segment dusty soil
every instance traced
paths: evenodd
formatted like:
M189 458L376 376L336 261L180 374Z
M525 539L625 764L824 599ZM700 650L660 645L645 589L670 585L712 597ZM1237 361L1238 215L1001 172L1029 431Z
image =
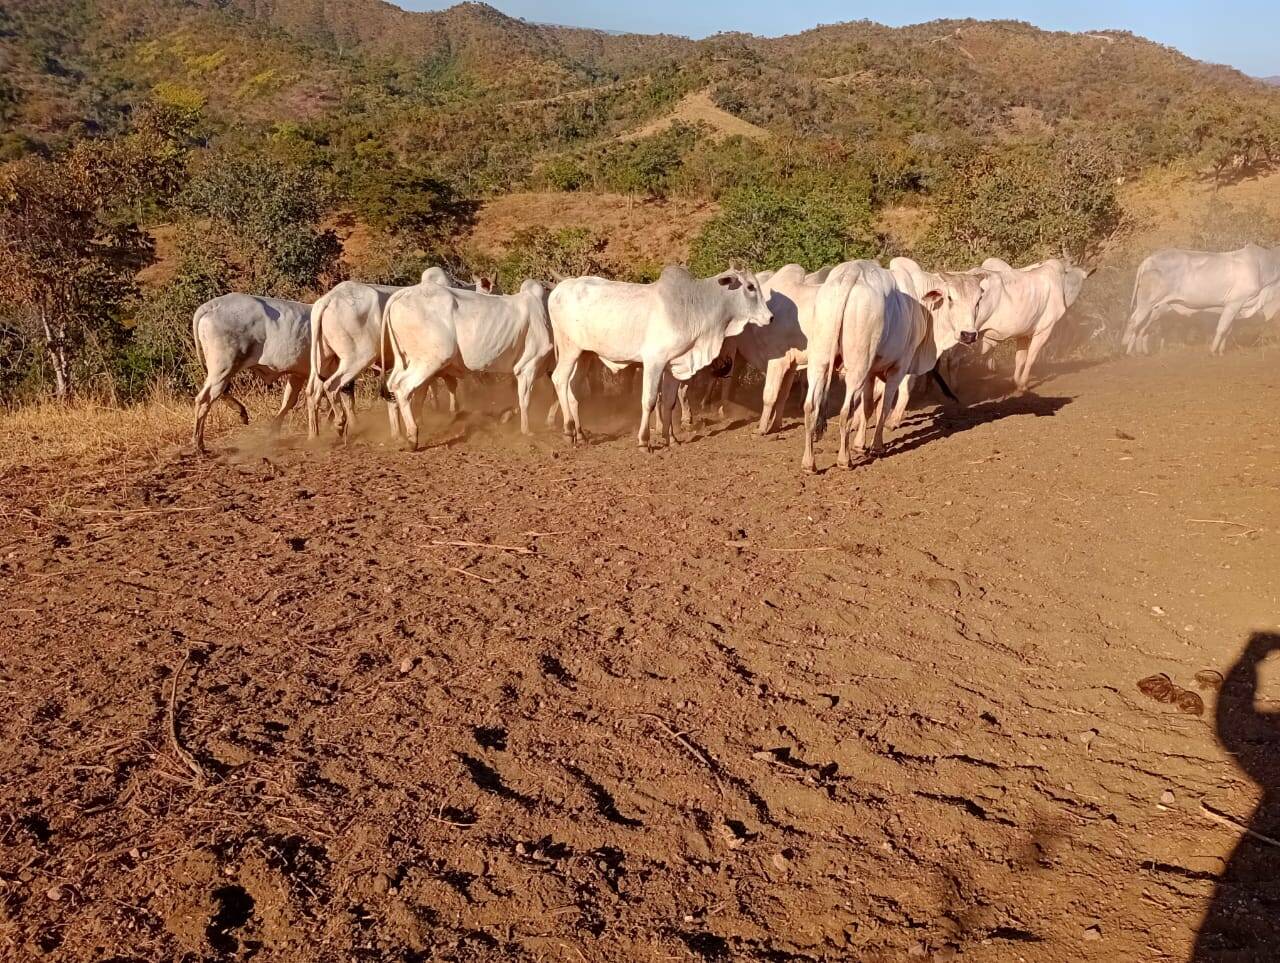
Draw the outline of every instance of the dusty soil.
M646 960L673 959L1272 960L1280 950L1277 847L1246 838L1230 821L1276 836L1265 794L1280 800L1280 665L1273 659L1231 708L1217 703L1249 676L1233 669L1251 635L1280 621L1280 351L1259 348L1212 361L1199 350L1053 372L1030 396L914 413L883 460L803 478L794 417L776 441L752 437L743 412L653 456L635 450L629 420L586 417L604 439L573 451L552 434L526 440L486 416L434 429L435 446L414 455L377 443L378 412L349 449L271 441L256 427L221 432L207 461L176 451L117 485L76 467L6 471L0 528L0 958L68 960ZM1139 693L1136 682L1159 671L1204 699L1204 715L1188 715ZM1202 669L1227 675L1226 688L1196 688Z

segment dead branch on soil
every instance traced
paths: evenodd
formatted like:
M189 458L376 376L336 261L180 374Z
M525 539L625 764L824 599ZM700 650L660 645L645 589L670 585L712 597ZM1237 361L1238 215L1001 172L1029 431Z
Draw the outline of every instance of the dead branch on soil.
M1244 825L1238 821L1214 809L1202 800L1201 805L1202 814L1213 821L1242 833L1267 845L1280 848L1280 840L1271 837L1256 831Z
M1185 521L1189 523L1204 524L1213 524L1239 527L1245 529L1251 527L1247 524L1228 520L1212 519L1203 519L1189 518Z
M651 713L637 713L639 717L647 718L653 721L664 731L693 758L707 768L715 780L719 790L723 794L724 788L719 776L718 767L686 737L685 733L673 729L661 716Z
M444 566L447 571L454 572L470 578L478 580L487 584L498 584L499 580L481 575L461 567L453 566Z
M208 511L217 507L207 505L191 507L174 507L155 509L136 509L132 510L120 509L99 509L71 507L72 511L82 514L99 515L110 515L127 518L156 515Z
M460 541L433 540L430 544L437 546L462 547L502 551L523 555L531 555L538 554L532 549L521 546L515 546L492 543L458 540Z
M836 546L793 547L795 548L758 546L746 540L726 540L723 544L727 547L750 549L757 552L771 552L785 554L816 553L836 551Z
M197 786L203 786L205 778L205 772L193 755L183 747L178 735L176 719L176 705L178 688L181 676L191 656L189 649L172 675L170 695L168 705L167 734L175 753L187 769L192 772Z

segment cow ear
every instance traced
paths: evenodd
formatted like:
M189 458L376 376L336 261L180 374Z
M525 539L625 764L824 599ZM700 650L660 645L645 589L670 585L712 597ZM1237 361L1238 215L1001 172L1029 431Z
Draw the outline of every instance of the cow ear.
M476 290L491 293L493 289L494 283L492 279L487 277L482 276L475 279L476 286Z
M737 290L742 286L740 280L736 274L730 274L719 277L718 283L723 286L732 291Z
M944 294L938 290L931 290L922 297L922 303L932 311L937 311L942 307L946 300Z

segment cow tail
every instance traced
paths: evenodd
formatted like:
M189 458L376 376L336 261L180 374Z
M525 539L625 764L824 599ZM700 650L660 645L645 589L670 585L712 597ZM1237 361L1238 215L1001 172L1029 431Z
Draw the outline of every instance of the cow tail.
M395 398L389 390L388 384L393 362L394 347L392 341L392 335L390 323L390 315L394 300L394 294L384 307L381 318L379 357L379 363L381 368L380 387L380 394L383 400L390 402Z
M853 292L862 278L863 268L862 264L855 264L848 270L842 273L836 282L836 291L834 297L834 305L838 308L839 326L833 334L834 344L831 360L831 370L827 372L826 383L820 397L814 397L816 418L814 432L815 440L820 440L825 434L827 426L827 396L829 392L831 379L848 361L842 357L845 325ZM826 285L832 282L829 278Z
M199 305L193 314L192 327L192 331L195 353L197 360L202 368L206 367L205 360L199 334L199 329L200 323L207 312L208 304Z
M1139 290L1144 274L1147 268L1147 262L1145 259L1139 266L1135 279L1131 300L1130 311L1129 317L1131 318L1136 310Z
M961 402L935 366L930 372L930 376L942 392L945 397L958 404Z
M307 390L310 397L315 398L320 394L322 355L322 320L324 312L329 302L329 295L327 294L317 300L313 306L311 314L310 371Z

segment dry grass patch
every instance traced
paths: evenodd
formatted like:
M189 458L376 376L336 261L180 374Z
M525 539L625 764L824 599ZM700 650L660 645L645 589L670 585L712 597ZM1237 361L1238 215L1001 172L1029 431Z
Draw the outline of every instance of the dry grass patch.
M121 407L85 400L62 403L47 401L0 412L0 474L53 470L69 478L122 465L137 466L157 463L189 447L194 414L192 398L159 391L144 403ZM255 421L269 417L280 400L277 389L260 389L236 394L248 407ZM215 404L208 419L207 436L212 439L227 429L239 427L238 416L225 404Z

